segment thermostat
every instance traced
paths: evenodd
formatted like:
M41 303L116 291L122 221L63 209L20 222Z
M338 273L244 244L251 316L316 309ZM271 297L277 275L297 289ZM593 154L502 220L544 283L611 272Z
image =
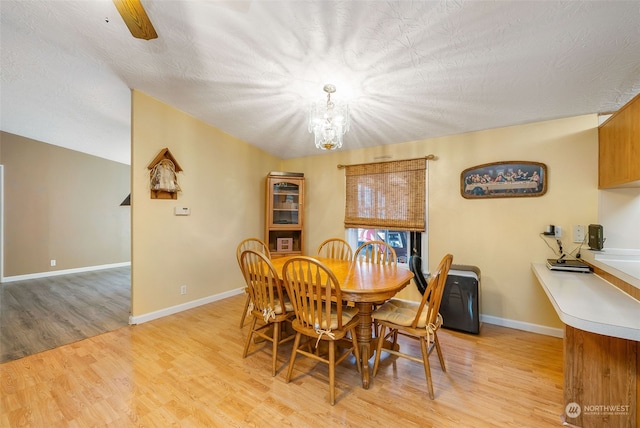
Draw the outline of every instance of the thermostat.
M178 216L186 216L190 215L190 208L186 207L175 207L175 215Z

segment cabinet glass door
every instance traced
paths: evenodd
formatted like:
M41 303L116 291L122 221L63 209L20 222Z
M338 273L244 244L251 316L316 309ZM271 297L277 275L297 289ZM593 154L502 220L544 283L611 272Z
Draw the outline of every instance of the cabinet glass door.
M283 181L284 182L277 182L273 184L272 193L273 197L272 204L272 211L271 215L272 219L272 224L275 226L299 225L299 185L295 184L295 183Z

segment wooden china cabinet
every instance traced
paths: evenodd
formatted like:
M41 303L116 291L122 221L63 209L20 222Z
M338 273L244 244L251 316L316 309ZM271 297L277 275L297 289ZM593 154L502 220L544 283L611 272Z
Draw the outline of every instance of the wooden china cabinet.
M266 181L267 187L266 191L265 240L269 247L272 257L278 257L292 255L301 255L303 251L304 229L304 174L287 172L271 172L267 177Z

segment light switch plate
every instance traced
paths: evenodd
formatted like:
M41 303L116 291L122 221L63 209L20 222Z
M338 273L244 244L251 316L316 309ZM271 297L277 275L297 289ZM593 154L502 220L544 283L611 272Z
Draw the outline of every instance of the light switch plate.
M562 238L562 229L561 227L556 225L554 228L554 232L555 238L559 239Z
M585 241L586 227L583 225L575 225L573 228L573 242L576 243L582 243Z

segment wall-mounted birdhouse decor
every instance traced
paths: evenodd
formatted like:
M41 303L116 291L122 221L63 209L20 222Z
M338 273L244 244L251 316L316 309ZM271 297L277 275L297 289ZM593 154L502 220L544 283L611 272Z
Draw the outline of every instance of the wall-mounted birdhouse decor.
M181 190L177 180L177 175L182 169L168 148L164 148L160 152L148 166L150 173L150 195L151 199L177 199L177 193Z

